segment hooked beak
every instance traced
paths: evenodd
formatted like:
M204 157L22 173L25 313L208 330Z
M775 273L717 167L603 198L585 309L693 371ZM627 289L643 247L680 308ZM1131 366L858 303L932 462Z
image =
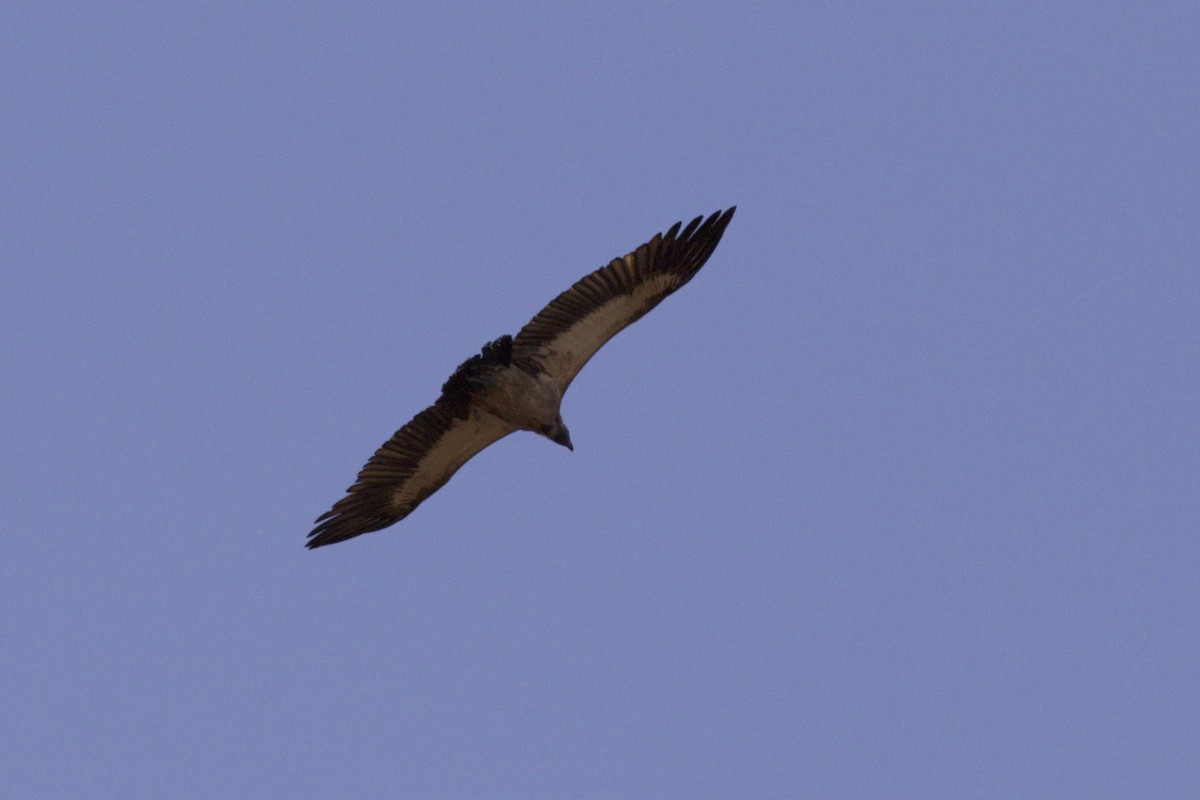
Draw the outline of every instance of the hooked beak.
M550 438L554 442L567 448L573 452L573 447L568 430L565 425L559 427Z

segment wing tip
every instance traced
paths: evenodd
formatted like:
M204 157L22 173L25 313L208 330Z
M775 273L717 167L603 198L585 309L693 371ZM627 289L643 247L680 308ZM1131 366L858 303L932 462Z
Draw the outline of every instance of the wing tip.
M375 532L392 524L399 519L381 519L377 517L358 518L347 512L343 512L334 510L322 516L325 521L319 523L308 535L308 539L305 543L305 548L313 549L345 541L367 533Z
M711 226L718 231L718 237L732 219L738 206L734 205L722 211L719 209L709 216L702 227L706 227Z
M344 526L346 521L345 517L339 517L337 511L330 511L318 518L318 526L308 534L308 539L305 543L305 547L311 550L320 547L344 541L366 531L361 530L347 531Z
M731 205L728 209L715 211L707 217L699 216L692 220L675 236L671 236L681 227L679 222L670 229L670 233L664 240L666 245L664 269L676 273L680 278L680 283L673 289L678 289L692 278L712 255L722 238L725 230L732 219L737 207Z
M694 241L701 241L712 242L713 249L737 210L737 206L733 205L724 210L718 209L707 217L701 215L694 218L685 227L681 222L676 222L667 232L661 235L664 241L677 242L684 244Z

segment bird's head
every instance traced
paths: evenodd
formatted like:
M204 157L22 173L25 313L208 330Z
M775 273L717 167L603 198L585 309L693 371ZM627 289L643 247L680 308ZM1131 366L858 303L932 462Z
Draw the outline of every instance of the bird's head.
M552 441L573 451L573 447L568 429L559 417L553 424L543 426L540 433Z

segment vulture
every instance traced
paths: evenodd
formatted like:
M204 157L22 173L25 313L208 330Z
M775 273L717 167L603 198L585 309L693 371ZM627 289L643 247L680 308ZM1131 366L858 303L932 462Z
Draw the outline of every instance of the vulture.
M466 461L491 444L518 430L531 431L573 451L570 435L560 413L561 400L575 376L600 347L693 278L713 253L736 209L732 208L692 220L685 228L678 223L631 252L590 273L554 299L514 336L502 336L462 363L446 381L436 402L416 415L373 454L345 495L316 521L306 546L313 549L388 527L406 517L427 498L445 484Z

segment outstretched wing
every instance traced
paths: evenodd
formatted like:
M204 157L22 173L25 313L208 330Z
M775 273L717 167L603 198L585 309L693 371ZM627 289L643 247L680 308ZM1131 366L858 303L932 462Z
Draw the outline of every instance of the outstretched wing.
M572 380L597 350L620 331L644 315L695 275L714 251L736 209L732 207L723 213L718 211L705 220L698 216L681 231L678 222L665 234L659 234L641 247L586 276L556 298L530 321L513 340L513 361L532 364L552 377L561 392L565 392Z
M338 542L386 527L406 517L424 500L448 481L463 464L481 450L517 429L472 404L457 408L445 395L438 402L421 412L381 446L362 469L346 495L316 521L317 525L309 535L307 547L313 548Z

